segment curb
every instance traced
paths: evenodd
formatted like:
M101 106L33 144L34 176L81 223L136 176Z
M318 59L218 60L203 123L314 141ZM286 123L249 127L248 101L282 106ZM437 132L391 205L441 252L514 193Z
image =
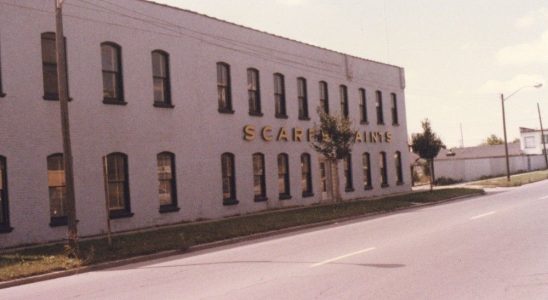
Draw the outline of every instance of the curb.
M360 215L307 224L243 236L192 246L185 250L170 250L113 261L100 263L93 265L80 267L75 269L58 271L2 282L0 282L0 290L7 288L43 281L101 270L142 262L173 256L195 252L248 241L256 240L273 236L296 232L312 228L318 228L361 219L366 219L381 215L385 215L428 206L432 206L473 197L485 196L486 192L482 194L466 195L445 199L437 202L417 203L411 203L411 206L387 211L381 211Z

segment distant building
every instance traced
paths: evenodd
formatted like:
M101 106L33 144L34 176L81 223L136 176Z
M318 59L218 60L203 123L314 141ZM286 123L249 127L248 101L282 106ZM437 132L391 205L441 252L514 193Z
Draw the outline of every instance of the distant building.
M542 138L541 130L537 129L533 129L522 127L520 127L520 139L522 147L521 146L521 151L526 154L543 154L544 150L543 141L548 141L548 134L546 130L544 132L544 138Z

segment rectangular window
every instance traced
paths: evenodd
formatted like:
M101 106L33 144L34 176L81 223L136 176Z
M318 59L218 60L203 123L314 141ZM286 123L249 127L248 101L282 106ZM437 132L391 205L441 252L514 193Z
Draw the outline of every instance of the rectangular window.
M265 168L264 155L261 153L256 153L252 155L253 169L253 174L254 182L253 180L254 188L254 201L263 201L267 200L266 195L266 187Z
M178 211L177 202L176 182L175 167L175 154L168 152L164 152L157 155L158 188L160 208L160 212L167 212Z
M393 93L391 94L392 106L391 110L392 112L392 121L393 125L398 125L399 123L398 116L397 101L397 97L395 93Z
M12 228L10 227L9 216L8 198L7 181L7 163L5 157L0 156L0 233L4 233L11 232Z
M51 32L41 33L42 62L43 80L44 94L43 99L48 100L59 100L58 88L58 84L56 44L56 38L55 33ZM66 59L65 61L65 67L67 67ZM65 47L65 53L66 51L66 45ZM68 87L68 81L67 83L67 89Z
M126 154L119 153L113 153L106 156L104 160L105 175L106 175L105 181L107 188L107 199L110 212L110 218L114 218L129 217L133 215L130 209L129 184L127 158Z
M303 153L301 156L301 165L302 175L301 179L302 195L304 197L308 197L313 196L312 183L311 161L310 156L308 153Z
M63 154L54 154L47 158L48 183L50 206L50 226L61 226L67 224L66 203L66 187Z
M344 161L344 165L345 185L345 190L346 192L350 192L354 191L353 185L352 168L352 158L350 153L345 157Z
M6 95L3 91L2 78L2 65L1 61L3 60L1 58L2 54L1 56L2 51L1 50L1 43L0 45L0 98L3 97L7 96Z
M285 85L284 80L284 75L277 73L274 76L274 86L275 108L275 118L287 118L286 107Z
M395 166L396 170L396 181L398 185L404 184L403 183L403 178L401 154L399 151L396 151L394 157Z
M379 161L380 170L381 180L381 187L387 187L388 185L387 169L386 162L386 153L384 152L380 152Z
M280 200L289 199L291 198L290 193L289 170L288 159L288 155L284 153L278 155L277 162L278 160L278 178L279 198Z
M324 81L320 81L319 84L320 104L322 111L328 114L329 114L329 103L328 90L328 86L326 82Z
M234 113L232 106L231 95L231 84L230 67L227 63L219 62L217 65L217 79L218 101L218 111L221 113Z
M362 157L363 163L363 180L364 178L363 185L365 190L371 189L372 187L371 175L370 158L370 154L366 152L365 154L364 152Z
M299 120L309 120L308 106L307 89L306 79L304 78L298 78L297 80L298 94L298 99L299 111L298 116Z
M548 143L548 134L545 134L543 138L543 143L546 143L544 144Z
M380 91L376 91L376 108L377 120L377 124L382 125L384 125L383 105L382 100L382 92Z
M121 48L117 44L109 42L101 43L102 70L103 86L103 103L110 104L127 104L124 100L123 89L122 67L121 56Z
M525 148L534 148L536 147L535 142L535 137L533 136L528 136L524 138Z
M367 104L366 90L362 88L359 89L360 101L360 121L362 124L366 124L368 123L368 119Z
M344 118L348 118L349 117L349 113L348 94L347 87L344 85L340 85L340 98L341 110L341 114Z
M233 205L238 203L236 198L235 163L234 155L231 153L225 153L221 155L222 174L222 178L223 200L223 205Z
M153 93L154 99L153 105L157 107L173 107L171 101L170 81L169 68L169 57L167 53L161 50L157 50L152 52Z
M260 90L259 71L255 69L251 68L247 70L247 84L248 88L249 108L249 115L256 116L262 116L261 103L260 94Z

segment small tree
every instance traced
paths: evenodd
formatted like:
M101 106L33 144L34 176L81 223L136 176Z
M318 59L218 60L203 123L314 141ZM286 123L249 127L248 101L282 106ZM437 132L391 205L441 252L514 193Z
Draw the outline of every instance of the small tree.
M339 115L333 116L326 113L321 108L317 108L317 112L320 118L320 126L314 125L315 137L311 142L311 146L318 152L324 156L330 163L332 173L333 197L336 202L342 201L339 184L338 161L344 158L351 153L351 149L355 141L356 131L352 127L352 123L349 119Z
M425 119L422 123L423 132L421 133L412 134L412 148L413 152L417 154L422 158L426 160L429 164L431 173L430 180L430 190L434 189L433 188L434 174L434 159L438 154L441 149L445 147L445 146L437 134L432 131L429 120Z
M484 145L499 145L504 144L504 140L503 139L499 137L494 134L491 134L491 135L487 137L483 144Z

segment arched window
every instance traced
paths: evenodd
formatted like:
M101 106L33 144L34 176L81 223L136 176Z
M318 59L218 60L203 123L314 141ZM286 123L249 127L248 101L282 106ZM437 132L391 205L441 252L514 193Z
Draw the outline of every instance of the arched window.
M48 184L50 208L50 226L61 226L67 224L66 201L66 187L64 163L63 154L57 153L58 154L53 154L47 157L47 166Z
M344 159L344 166L345 186L345 190L346 192L350 192L354 191L353 185L352 166L352 157L351 153L348 153Z
M394 157L396 172L397 177L396 180L398 185L403 184L402 162L401 156L401 152L397 151L396 150Z
M370 155L368 152L364 152L362 156L363 176L363 185L365 190L373 189L372 188L371 167L370 159Z
M11 232L12 228L10 226L9 217L8 188L7 183L8 185L7 178L7 162L6 157L0 156L0 233L4 233Z
M221 62L217 62L217 80L218 102L218 111L221 113L234 113L232 105L231 96L231 84L230 67L227 63Z
M369 123L368 122L368 120L367 103L366 90L362 88L359 89L360 101L360 123L365 124Z
M162 152L157 155L157 159L158 187L159 198L160 208L160 212L167 212L178 211L179 209L177 205L176 173L175 171L176 167L175 162L175 154L168 152Z
M328 84L324 81L320 81L319 84L320 104L322 111L328 114L329 114L329 103L328 88Z
M123 87L122 64L121 47L115 43L109 42L105 42L101 44L102 69L103 87L103 103L110 104L127 104L124 100Z
M41 34L42 63L43 79L44 94L43 99L48 100L59 100L58 87L57 61L56 50L56 37L55 33L51 32L46 32ZM65 67L67 67L66 60L65 61ZM67 89L68 87L68 81L67 83ZM66 46L65 51L66 53Z
M392 121L393 125L397 125L399 124L398 115L397 101L397 97L395 93L391 93L391 98L392 106L391 110L392 114Z
M130 208L129 178L128 169L128 159L126 154L120 153L111 153L105 157L103 162L106 176L105 181L107 188L107 201L110 213L110 218L114 218L129 217L133 215Z
M223 205L231 205L239 203L236 198L236 189L235 158L232 153L224 153L221 155L222 175Z
M252 157L253 169L253 175L254 197L254 201L267 201L266 194L266 185L265 168L265 164L264 155L261 153L254 153Z
M297 77L298 99L298 106L299 110L298 113L298 118L301 120L309 120L308 105L307 85L306 80L305 78L299 77L298 79Z
M340 85L340 97L341 111L341 115L346 118L350 117L349 116L349 110L348 97L348 93L347 86L345 85Z
M151 53L152 59L153 92L154 100L154 106L159 107L172 107L171 94L170 80L169 65L169 54L161 50L156 50Z
M379 158L379 162L381 179L381 187L387 187L388 185L387 167L386 164L386 153L384 152L380 152Z
M275 118L287 118L286 105L285 84L283 75L279 73L274 73L274 87L275 109Z
M302 194L303 197L308 197L313 196L312 179L311 161L310 154L304 152L301 156L301 166L302 174L301 178Z
M278 180L279 198L280 200L289 199L291 198L290 191L290 184L288 155L284 153L280 153L277 158L278 166Z
M247 80L249 107L249 115L258 116L262 116L261 103L260 92L260 88L259 71L253 68L249 68L247 71Z
M382 98L382 92L380 91L376 91L376 104L375 102L376 108L377 120L377 124L382 125L384 125L383 105Z

